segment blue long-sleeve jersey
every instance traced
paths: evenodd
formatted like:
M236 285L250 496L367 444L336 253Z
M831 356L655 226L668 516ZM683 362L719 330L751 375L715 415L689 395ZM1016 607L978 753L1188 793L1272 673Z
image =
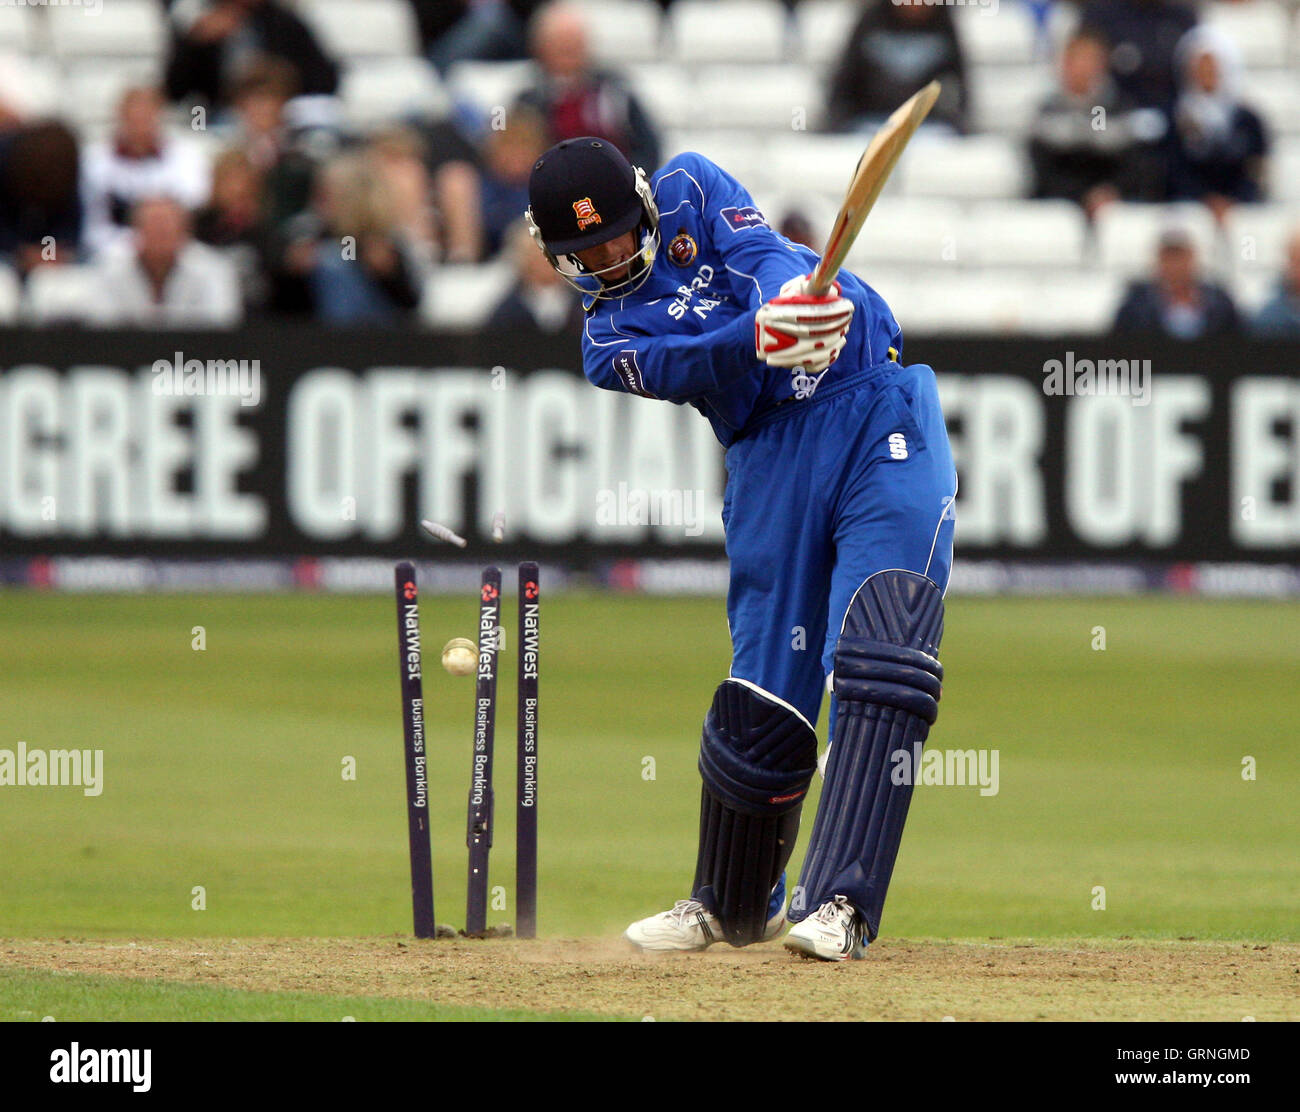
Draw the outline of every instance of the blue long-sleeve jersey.
M813 251L788 241L769 226L744 187L705 156L688 152L671 159L651 180L660 215L661 246L650 276L637 290L617 299L586 299L587 317L583 340L584 374L596 386L695 406L709 419L721 444L730 446L752 419L797 394L809 395L809 382L796 382L796 371L767 365L755 357L753 313L791 278L812 272L819 259ZM857 276L842 270L837 280L856 309L844 348L829 376L884 362L902 355L901 331L884 299Z

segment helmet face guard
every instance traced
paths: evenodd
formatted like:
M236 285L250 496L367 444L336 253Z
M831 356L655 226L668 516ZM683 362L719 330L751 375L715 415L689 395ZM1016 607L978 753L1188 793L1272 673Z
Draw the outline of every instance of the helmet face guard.
M532 238L557 273L581 294L596 299L616 299L640 287L648 278L660 245L658 212L645 171L632 167L614 147L602 140L588 137L559 143L536 162L529 183L530 204L525 215ZM578 260L579 253L632 231L637 235L636 251L629 260L590 271Z

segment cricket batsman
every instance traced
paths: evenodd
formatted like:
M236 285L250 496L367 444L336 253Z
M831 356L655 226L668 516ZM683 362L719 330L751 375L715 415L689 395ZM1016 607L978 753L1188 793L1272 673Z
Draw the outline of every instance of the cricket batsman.
M956 476L931 367L904 364L901 329L880 294L846 270L824 297L808 292L818 255L777 235L737 180L699 153L680 154L649 179L603 139L585 137L558 143L537 160L530 175L528 221L533 238L555 269L584 294L583 373L598 387L695 407L726 449L727 480L723 510L730 578L727 608L734 659L704 718L699 761L702 784L698 853L690 897L627 928L626 939L646 950L701 950L722 939L737 947L775 938L789 917L788 949L830 962L861 957L877 935L913 786L897 782L891 752L923 743L939 709L943 599L951 568ZM803 801L818 765L816 723L824 691L831 694L825 779L802 874L786 912L785 869L795 845Z

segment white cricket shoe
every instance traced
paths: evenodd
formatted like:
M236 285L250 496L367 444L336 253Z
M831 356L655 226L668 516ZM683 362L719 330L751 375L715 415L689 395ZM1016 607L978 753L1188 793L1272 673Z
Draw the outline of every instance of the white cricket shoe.
M653 951L703 951L715 942L725 940L723 929L718 920L697 899L683 899L676 902L672 909L635 922L628 927L624 934L625 939L642 950ZM780 933L784 923L784 906L767 921L762 941L770 941Z
M821 905L817 911L792 927L784 942L786 948L799 953L827 961L853 960L863 958L867 947L861 918L845 897L837 895L831 900Z

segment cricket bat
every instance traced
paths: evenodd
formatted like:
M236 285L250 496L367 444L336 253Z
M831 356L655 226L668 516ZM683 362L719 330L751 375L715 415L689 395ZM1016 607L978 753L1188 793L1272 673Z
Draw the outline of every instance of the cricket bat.
M860 160L819 262L812 276L809 293L814 296L823 296L828 292L861 228L907 143L931 109L940 94L940 82L933 81L897 108L872 139Z

